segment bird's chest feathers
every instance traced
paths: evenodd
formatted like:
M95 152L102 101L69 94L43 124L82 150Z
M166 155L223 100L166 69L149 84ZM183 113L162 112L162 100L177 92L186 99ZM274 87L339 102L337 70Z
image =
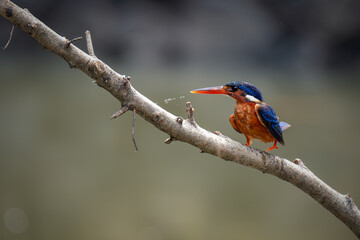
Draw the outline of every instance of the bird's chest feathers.
M243 125L252 125L255 123L259 122L255 111L255 103L249 102L247 103L237 103L237 104L234 111L235 117L237 122L239 122Z
M255 110L255 107L256 103L251 102L247 102L245 103L237 103L234 112L235 121L237 126L241 132L250 137L255 138L262 139L266 142L270 141L274 138L270 135L268 131L259 120Z

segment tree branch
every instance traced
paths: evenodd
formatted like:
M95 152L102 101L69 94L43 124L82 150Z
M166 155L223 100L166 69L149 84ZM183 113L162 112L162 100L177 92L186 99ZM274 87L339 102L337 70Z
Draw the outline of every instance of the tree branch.
M316 176L298 159L293 162L283 158L245 146L221 134L217 135L206 130L197 125L193 117L193 109L190 103L187 103L188 118L185 120L170 113L160 107L141 94L131 86L129 78L116 72L103 62L95 57L94 51L90 49L88 54L79 49L72 44L68 46L69 40L59 35L36 18L28 11L20 8L8 0L0 0L0 15L29 34L38 41L41 46L51 51L64 59L71 67L79 69L95 80L97 84L106 90L121 102L124 107L119 116L128 110L136 110L137 114L160 130L170 135L170 139L174 139L191 144L205 152L226 160L231 161L260 170L262 172L271 174L292 184L305 192L347 225L356 236L360 238L360 211L348 194L344 195L339 193L330 187Z

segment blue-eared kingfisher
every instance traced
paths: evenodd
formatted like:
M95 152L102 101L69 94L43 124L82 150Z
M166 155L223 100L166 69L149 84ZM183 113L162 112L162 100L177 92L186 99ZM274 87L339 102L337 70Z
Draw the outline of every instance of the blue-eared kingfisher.
M251 144L253 139L257 139L265 143L274 142L274 145L265 151L270 151L274 149L278 149L277 142L283 145L285 144L283 137L283 131L290 127L291 125L285 122L279 121L279 119L272 108L267 104L263 100L262 94L258 88L248 82L240 81L234 81L221 86L204 88L192 90L191 93L206 94L222 94L230 96L236 100L236 105L233 114L229 117L230 125L238 132L244 134L247 140L246 147Z

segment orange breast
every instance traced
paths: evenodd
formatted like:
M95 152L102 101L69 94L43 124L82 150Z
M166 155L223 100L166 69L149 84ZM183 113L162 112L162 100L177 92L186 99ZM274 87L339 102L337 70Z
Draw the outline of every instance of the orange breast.
M258 139L263 142L273 142L275 139L271 134L262 124L259 120L255 111L255 105L257 104L252 102L242 103L237 102L234 112L234 122L238 130L239 130L246 136L251 139Z

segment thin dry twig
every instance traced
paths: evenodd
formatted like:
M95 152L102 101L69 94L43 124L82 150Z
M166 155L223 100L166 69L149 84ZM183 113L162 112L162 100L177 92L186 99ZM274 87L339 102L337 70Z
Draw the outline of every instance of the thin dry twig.
M70 46L70 44L74 42L82 39L83 38L81 35L80 37L74 38L68 41L67 45L66 46L68 49Z
M132 130L132 140L136 151L138 151L138 149L135 139L135 122L136 110L134 107L133 111L133 115Z
M92 41L91 34L89 30L88 29L85 33L86 37L87 47L88 54L93 57L97 57L95 55Z
M3 48L4 51L9 45L11 41L14 29L15 25L13 23L9 38L6 44Z

